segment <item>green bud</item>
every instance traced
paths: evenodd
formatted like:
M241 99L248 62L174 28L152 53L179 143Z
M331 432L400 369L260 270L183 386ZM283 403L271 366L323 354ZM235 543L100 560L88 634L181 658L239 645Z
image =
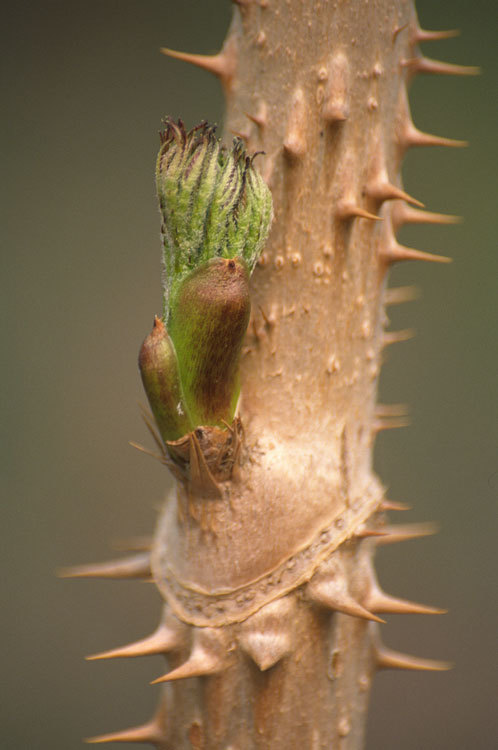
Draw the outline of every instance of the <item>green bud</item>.
M171 301L183 279L200 265L215 257L243 259L249 275L253 270L269 231L272 215L271 193L253 165L253 157L249 157L241 140L235 139L231 151L224 148L215 136L215 128L203 123L187 132L181 121L175 122L168 118L161 136L161 146L157 160L156 181L162 220L162 235L164 251L165 285L165 321L169 320Z
M190 273L180 285L171 301L171 313L168 329L175 346L185 401L194 425L213 425L232 421L239 396L238 365L242 344L247 327L250 313L249 277L245 262L238 259L215 258L206 262Z
M175 440L190 431L193 427L189 419L183 397L179 374L177 358L174 347L162 321L155 316L153 329L143 342L139 355L139 366L144 387L150 406L163 441Z

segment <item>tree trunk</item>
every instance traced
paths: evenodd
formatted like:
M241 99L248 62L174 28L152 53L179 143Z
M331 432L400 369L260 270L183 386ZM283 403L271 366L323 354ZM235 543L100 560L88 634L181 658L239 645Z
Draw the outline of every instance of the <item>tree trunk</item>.
M165 683L155 719L140 727L91 740L150 743L160 749L239 750L305 748L363 748L370 685L377 670L387 668L442 670L446 664L404 656L382 646L379 635L383 612L436 613L435 609L389 597L379 589L372 564L376 546L429 533L427 526L387 526L385 512L403 507L388 501L372 467L372 448L377 431L402 424L397 408L376 406L376 391L384 346L404 336L384 332L385 305L409 299L409 290L385 291L389 265L402 260L446 261L397 244L396 230L406 222L447 222L451 218L425 212L401 187L400 167L408 146L444 144L444 140L421 133L411 124L406 87L414 72L467 72L425 59L418 53L418 42L445 36L420 30L411 0L358 0L354 2L283 0L238 0L226 44L218 56L202 57L170 52L217 74L227 95L226 140L235 132L245 139L250 151L264 151L256 160L273 194L275 216L271 235L251 281L252 316L241 360L242 387L237 419L227 436L234 472L218 479L215 492L206 465L210 437L201 431L190 439L190 478L167 500L152 547L128 561L76 571L79 575L152 575L166 603L163 621L151 638L95 658L167 653L169 671L156 681Z

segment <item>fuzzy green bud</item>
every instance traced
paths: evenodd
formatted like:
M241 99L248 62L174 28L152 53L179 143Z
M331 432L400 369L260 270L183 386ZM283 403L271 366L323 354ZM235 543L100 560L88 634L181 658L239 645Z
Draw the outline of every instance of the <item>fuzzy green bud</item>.
M162 218L162 234L164 253L164 296L165 322L169 320L172 301L181 282L200 265L214 257L243 259L249 275L253 270L269 231L272 215L271 193L253 165L253 157L249 157L241 140L235 139L231 151L223 147L215 135L215 128L203 123L187 132L182 123L167 119L161 138L161 146L157 160L156 179L159 202Z
M168 328L175 345L183 391L188 411L195 425L214 425L232 421L239 396L238 365L242 344L247 327L250 313L249 277L244 260L213 258L200 266L186 277L172 297L170 321Z
M193 428L188 416L181 387L178 364L174 347L163 323L159 318L155 317L153 329L143 342L139 355L139 367L145 391L153 414L160 433L164 441L170 441L175 440L187 433Z

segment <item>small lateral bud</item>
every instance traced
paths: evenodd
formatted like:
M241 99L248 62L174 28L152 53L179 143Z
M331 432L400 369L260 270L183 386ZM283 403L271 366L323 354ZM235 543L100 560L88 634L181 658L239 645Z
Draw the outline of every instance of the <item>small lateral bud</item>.
M152 331L143 342L139 355L139 366L144 387L150 406L162 438L165 442L177 439L192 429L185 406L180 381L177 358L173 344L161 319L156 316Z
M250 303L247 268L243 260L235 259L213 258L192 272L184 279L172 301L169 328L170 335L175 344L184 396L189 413L195 425L220 424L224 421L231 422L235 411L239 391L238 376L238 364L243 340L249 320Z

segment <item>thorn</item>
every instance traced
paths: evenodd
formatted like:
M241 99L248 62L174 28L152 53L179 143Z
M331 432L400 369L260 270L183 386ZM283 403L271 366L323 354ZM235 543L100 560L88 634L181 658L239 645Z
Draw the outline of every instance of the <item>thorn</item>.
M256 664L262 672L272 667L291 652L291 641L288 633L284 632L278 632L252 631L239 636L239 642L241 647Z
M219 77L225 76L227 72L226 60L222 54L212 55L204 55L194 54L178 51L164 47L160 49L161 53L172 58L189 63L208 71Z
M384 614L418 614L435 615L446 614L447 610L424 605L407 600L391 596L382 591L374 579L371 589L370 589L364 602L365 607L372 612Z
M381 418L374 421L373 429L372 430L374 434L387 430L402 428L410 426L411 423L409 419L403 418L397 418L383 419Z
M230 37L225 44L221 52L215 55L203 55L187 53L166 48L161 48L161 53L173 58L192 64L213 74L219 78L225 88L229 88L231 84L235 71L236 63L236 49L234 40Z
M98 744L112 742L121 742L150 744L155 745L158 749L164 747L166 730L165 721L165 711L163 702L162 701L155 716L148 722L142 725L131 728L119 732L109 733L85 739L85 742L91 744Z
M156 728L151 724L146 724L118 732L105 734L85 739L85 742L89 744L97 744L115 742L140 743L158 745L162 741L162 737L154 732Z
M360 539L369 538L376 537L374 538L385 536L386 532L380 529L372 529L364 528L358 530L354 533L354 537Z
M331 57L328 67L328 80L324 94L324 99L322 109L322 117L329 123L343 122L349 117L349 65L347 57L341 51Z
M376 664L378 669L394 669L424 671L445 671L451 669L452 665L447 662L421 658L403 654L399 652L389 649L381 644L375 647L375 656Z
M421 538L435 534L438 530L437 524L432 523L423 523L419 524L384 526L384 535L377 540L376 544L380 546Z
M407 404L377 404L375 408L375 417L391 417L406 416L409 412L409 408Z
M392 39L393 43L395 42L398 35L407 28L409 24L407 23L406 23L401 26L397 26L394 30L392 35Z
M447 147L463 147L468 146L468 142L461 140L455 140L423 132L416 127L412 121L406 89L401 89L396 120L395 136L398 144L404 152L410 147L440 146Z
M378 127L373 134L372 141L372 161L368 168L369 174L364 189L366 194L371 198L381 203L390 200L403 200L418 206L423 207L423 203L414 198L400 188L390 182L386 166L386 161L385 148L382 133ZM402 105L405 106L407 100L402 100Z
M378 509L382 512L393 511L408 511L412 509L412 507L406 504L395 502L386 499L381 502Z
M399 141L401 146L405 148L412 147L436 146L460 148L469 146L468 141L452 139L431 134L418 130L411 121L407 121L402 131L399 135Z
M456 37L461 34L460 29L431 31L418 28L414 32L412 38L412 44L420 43L428 41L433 41L444 40Z
M105 742L140 742L149 745L154 745L158 748L164 747L165 729L163 721L158 716L145 724L118 732L111 732L108 734L102 734L97 737L90 737L84 741L91 745L99 745Z
M256 115L246 112L246 117L260 128L263 129L266 127L268 120L268 115L267 106L265 102L261 101L258 108Z
M338 202L336 210L336 216L340 219L347 220L356 217L378 221L382 221L382 217L378 216L367 211L354 204L354 202L345 200L342 200Z
M403 342L414 338L415 334L415 329L400 329L402 330L384 332L382 338L382 346L385 347L389 346L393 344Z
M194 632L193 646L190 655L186 661L178 667L154 680L149 684L158 684L164 682L182 679L212 675L221 672L228 666L227 657L228 647L227 638L222 629L207 628L196 628Z
M416 74L420 73L429 74L456 75L477 75L481 72L479 67L473 66L469 66L457 65L436 60L424 57L416 57L402 61L401 65L407 68L411 73Z
M316 576L306 585L306 593L311 600L320 606L352 616L381 623L385 622L369 611L365 608L350 595L346 588L346 584L339 579L335 578L327 578L327 574L323 573L319 578Z
M379 254L382 260L389 264L390 264L400 261L421 261L443 263L448 263L452 262L452 259L447 257L433 254L406 247L394 241L386 248L381 248Z
M372 198L381 202L389 200L403 200L416 206L423 207L424 204L411 196L407 193L386 180L376 180L367 185L366 193Z
M417 287L413 286L402 286L390 288L385 290L384 299L384 303L386 306L413 301L419 297L419 291Z
M284 151L289 157L297 159L302 157L306 150L306 144L305 135L307 119L308 116L304 94L301 88L296 88L293 94L289 109L289 113L283 145Z
M253 115L247 112L244 113L248 119L259 127L263 127L263 124L256 115Z
M63 578L93 578L116 579L141 578L149 578L152 574L150 564L150 557L149 553L142 553L126 558L100 563L82 565L65 568L59 571L58 575Z
M341 164L337 177L338 181L344 185L341 196L335 205L335 217L340 220L348 221L357 217L377 221L383 221L382 217L365 209L358 204L357 196L351 187L351 175L359 168L352 152L347 152L344 159Z
M189 659L177 668L150 682L151 685L182 679L211 675L220 672L224 665L207 653L200 654L191 655Z
M243 651L254 661L261 671L266 671L289 654L292 650L291 633L289 629L294 621L295 617L296 603L295 596L285 596L266 605L243 623L239 632L238 641Z
M338 123L343 122L348 119L349 106L345 104L341 106L335 102L333 98L325 99L322 111L322 117L329 123Z
M179 621L173 622L170 615L169 622L166 620L159 625L155 632L145 638L125 646L99 653L86 657L87 661L118 658L128 658L165 653L176 650L182 646L184 642L184 629Z
M447 225L461 222L461 217L426 211L415 209L403 203L397 203L393 206L392 215L392 221L395 232L401 226L405 224L442 224Z

